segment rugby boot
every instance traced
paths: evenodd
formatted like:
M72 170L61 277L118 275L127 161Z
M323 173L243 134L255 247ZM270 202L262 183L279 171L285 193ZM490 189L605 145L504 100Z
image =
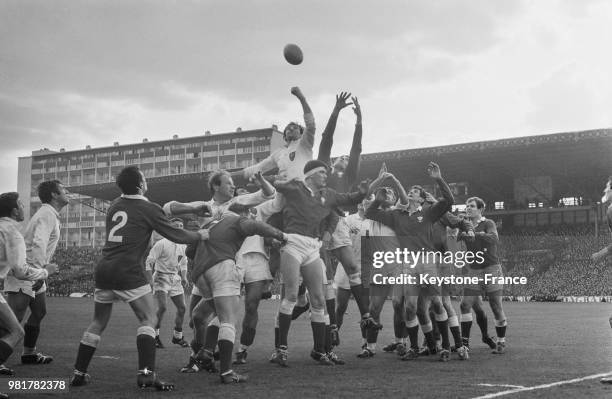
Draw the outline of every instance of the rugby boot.
M48 364L52 362L53 361L53 357L48 355L45 355L39 352L38 353L30 354L24 354L21 356L21 360L22 364Z
M225 384L232 383L238 383L245 382L249 379L247 375L242 375L237 373L232 370L229 371L220 375L221 382Z
M137 378L137 383L138 387L142 389L150 387L154 388L159 391L170 391L174 389L174 384L162 381L158 378L156 373L147 369L139 371Z
M329 366L335 364L328 358L327 354L318 352L314 350L312 350L310 354L311 358L321 365Z

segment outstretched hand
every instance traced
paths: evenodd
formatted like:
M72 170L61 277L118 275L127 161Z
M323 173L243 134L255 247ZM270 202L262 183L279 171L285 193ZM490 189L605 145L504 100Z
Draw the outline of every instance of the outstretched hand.
M351 93L347 92L341 92L340 94L336 95L336 102L335 107L334 107L336 111L339 111L348 106L352 104L351 102L347 102L351 95Z
M427 168L427 171L430 177L435 179L439 179L442 177L439 165L433 162L430 162Z
M299 100L300 99L304 98L304 96L299 87L295 86L296 87L292 87L290 91L292 95L296 96Z

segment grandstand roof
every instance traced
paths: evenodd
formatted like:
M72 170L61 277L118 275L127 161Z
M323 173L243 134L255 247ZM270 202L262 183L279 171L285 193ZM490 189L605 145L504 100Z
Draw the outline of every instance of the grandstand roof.
M376 176L382 162L386 163L388 170L396 175L405 186L413 184L431 184L424 171L429 161L439 162L447 182L468 182L470 195L479 195L487 201L506 201L513 198L514 180L532 176L548 176L552 178L556 197L573 196L595 199L600 195L603 180L612 173L612 129L593 130L524 137L433 147L364 154L362 158L360 176L372 178ZM147 195L153 202L162 203L172 200L191 201L210 197L206 184L209 172L148 178L149 191ZM70 187L71 191L111 201L120 194L113 182L86 186ZM245 185L245 181L236 181L237 186Z

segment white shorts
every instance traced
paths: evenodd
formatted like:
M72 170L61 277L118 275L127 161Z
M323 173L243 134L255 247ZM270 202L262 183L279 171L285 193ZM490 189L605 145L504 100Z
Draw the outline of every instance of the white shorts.
M205 283L197 286L204 300L209 300L216 297L229 296L240 296L243 272L236 264L234 260L225 260L215 265L206 271L203 275L203 279L198 278L196 284Z
M306 265L320 258L321 241L319 239L298 234L287 234L288 240L286 244L281 249L281 254L286 253L292 256L300 262L300 266Z
M184 294L184 290L181 281L181 277L176 273L165 273L155 272L153 275L153 292L166 292L169 297L173 297Z
M334 278L334 284L335 284L337 288L341 289L350 290L350 285L349 278L341 264L338 264Z
M337 225L332 235L332 238L329 249L331 250L347 246L352 246L352 240L350 234L350 228L347 222L345 217L340 217Z
M120 300L124 302L129 303L151 292L151 286L147 284L137 288L128 290L122 290L100 289L96 288L94 292L94 301L100 303L112 303L116 301Z
M247 284L258 281L264 281L273 280L270 270L268 260L265 255L257 252L250 252L240 256L240 259L237 259L238 268L244 272L243 280L245 284Z
M195 284L192 287L191 295L200 296L201 298L202 294Z
M37 295L46 292L46 282L44 282L40 288L34 292L31 287L37 282L35 281L20 280L11 275L7 275L7 276L4 282L4 291L8 293L9 292L19 292L21 289L21 292L33 298Z

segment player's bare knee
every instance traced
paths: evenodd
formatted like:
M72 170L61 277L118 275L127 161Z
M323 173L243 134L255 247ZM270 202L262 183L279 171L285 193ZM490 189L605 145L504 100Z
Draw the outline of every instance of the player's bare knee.
M405 312L408 319L412 319L416 317L417 315L417 309L416 305L410 304L407 303L405 306Z

